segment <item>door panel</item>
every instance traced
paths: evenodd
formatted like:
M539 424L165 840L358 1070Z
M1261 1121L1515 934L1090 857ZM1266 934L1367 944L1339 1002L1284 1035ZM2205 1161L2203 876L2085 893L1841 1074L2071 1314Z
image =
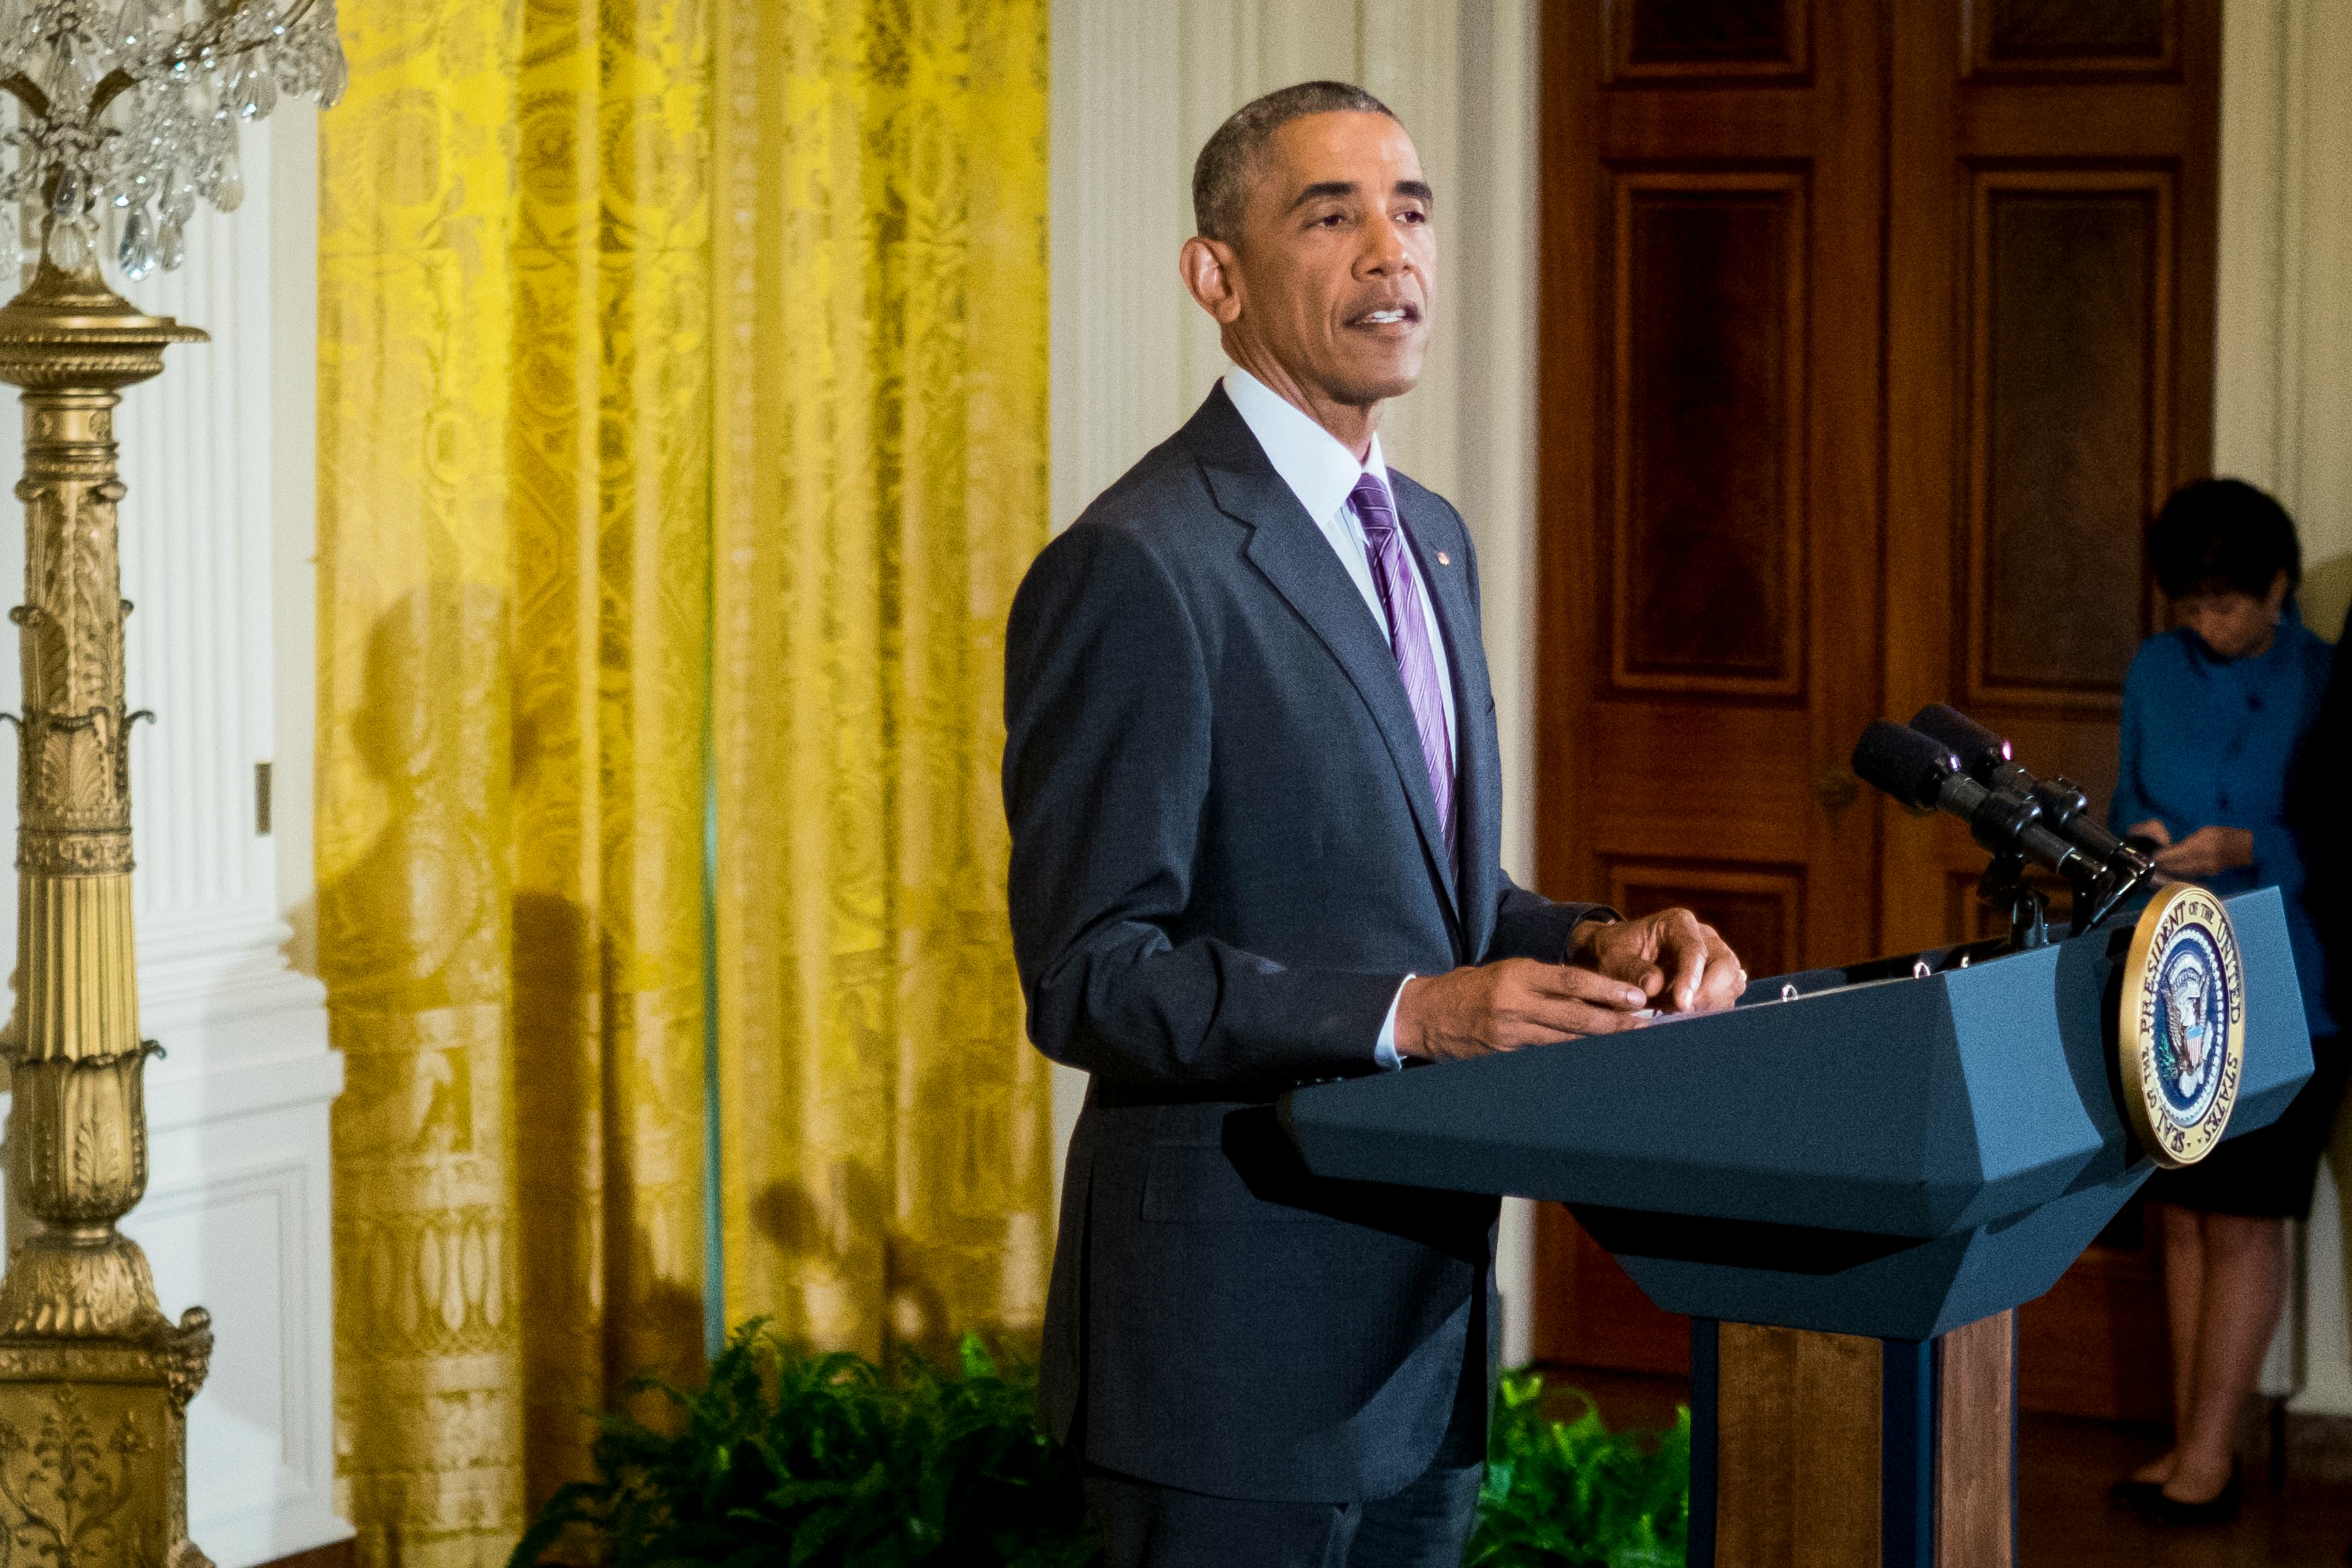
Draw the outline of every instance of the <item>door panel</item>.
M2147 627L2148 597L2141 591L2143 524L2168 490L2172 178L2168 172L2116 173L2041 169L1973 171L1969 370L1964 415L1969 426L1963 707L2053 710L2104 719L2118 711L2122 679Z
M1548 5L1543 403L1539 877L1549 890L1589 889L1632 914L1685 903L1726 932L1754 973L1868 954L1874 942L1875 831L1843 762L1876 705L1878 339L1883 168L1876 135L1883 36L1874 6L1822 1L1633 4ZM1563 1210L1548 1205L1538 1223L1548 1314L1537 1326L1540 1355L1656 1371L1687 1366L1687 1322L1654 1310Z
M1969 77L1978 79L2005 76L2028 79L2038 75L2161 73L2177 64L2179 8L2168 0L1973 0L1962 9L1964 25L1974 46L1969 58Z
M1608 58L1612 64L1612 79L1728 79L1748 81L1801 79L1806 69L1807 0L1628 0L1610 10Z
M1547 270L1544 293L1543 644L1539 873L1547 888L1600 889L1646 867L1649 883L1724 893L1724 915L1796 961L1867 955L1874 942L1874 834L1840 768L1853 739L1874 710L1879 164L1872 133L1881 37L1873 6L1792 3L1547 6Z
M1610 693L1802 699L1802 435L1804 428L1804 181L1797 173L1621 171L1612 179L1612 342L1610 418L1617 441L1608 468L1612 534Z
M1888 420L1886 710L1898 718L1930 701L1952 701L2016 742L2018 757L2042 773L2071 776L2103 811L2113 786L2122 678L2154 617L2143 549L2146 521L2173 486L2206 469L2210 450L2220 20L2214 0L2103 0L2095 5L1965 0L1896 9L1893 22L1886 345ZM2102 1237L2053 1292L2020 1311L2021 1397L2029 1408L2105 1417L2160 1418L2168 1399L2161 1284L2153 1237L2136 1206ZM1984 858L1957 823L1887 811L1882 935L1889 950L1927 946L1990 929L1973 888Z
M2113 784L2121 679L2154 616L2141 546L2146 518L2174 484L2203 469L2210 446L2219 0L1577 0L1546 7L1538 872L1548 891L1607 898L1630 912L1685 903L1727 933L1755 975L1935 945L1988 929L1974 890L1984 858L1955 822L1911 816L1861 791L1843 763L1867 721L1948 700L2012 737L2030 765L2074 779L2102 807ZM2161 1308L2151 1243L2135 1213L2021 1321L2025 1396L2034 1407L2116 1415L2146 1392L2116 1368L2162 1365ZM1562 1211L1540 1219L1541 1353L1654 1369L1686 1357L1681 1321L1655 1311Z

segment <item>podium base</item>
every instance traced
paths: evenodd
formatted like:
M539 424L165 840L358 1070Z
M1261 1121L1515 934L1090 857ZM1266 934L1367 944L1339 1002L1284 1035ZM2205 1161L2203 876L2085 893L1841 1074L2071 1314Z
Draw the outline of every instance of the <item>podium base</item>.
M2014 1312L2003 1312L1926 1342L1833 1335L1696 1319L1693 1321L1691 1568L2014 1568L2016 1559L2016 1346Z

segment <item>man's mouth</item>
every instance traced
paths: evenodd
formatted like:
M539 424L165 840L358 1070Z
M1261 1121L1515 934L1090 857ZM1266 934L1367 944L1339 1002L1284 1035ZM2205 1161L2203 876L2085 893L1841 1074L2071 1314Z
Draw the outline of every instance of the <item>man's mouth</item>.
M1418 321L1421 314L1418 307L1409 303L1382 307L1360 314L1349 321L1349 326L1388 326Z

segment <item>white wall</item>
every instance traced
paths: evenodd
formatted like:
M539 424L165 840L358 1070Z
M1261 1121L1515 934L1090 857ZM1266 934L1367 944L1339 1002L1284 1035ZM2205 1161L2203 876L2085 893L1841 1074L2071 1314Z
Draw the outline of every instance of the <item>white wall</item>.
M1487 645L1507 774L1504 864L1523 881L1532 871L1534 229L1538 0L1056 0L1052 19L1052 508L1057 529L1188 416L1223 367L1213 324L1189 301L1177 278L1177 250L1191 233L1192 160L1224 116L1261 92L1319 76L1357 81L1391 104L1413 136L1436 195L1441 261L1433 345L1420 388L1387 410L1381 435L1388 460L1457 502L1479 543ZM1507 1360L1528 1359L1532 1210L1517 1202L1507 1206L1501 1268ZM1083 1092L1084 1075L1057 1068L1055 1121L1065 1146Z
M242 1568L351 1535L333 1513L329 1105L341 1085L341 1058L328 1047L323 988L289 965L288 911L307 902L310 882L311 408L314 398L315 116L292 103L244 140L245 205L234 216L205 213L191 226L186 266L125 289L137 305L209 330L213 342L170 349L162 377L128 391L116 423L127 493L121 510L130 704L157 716L133 731L131 754L142 1031L169 1053L148 1069L151 1179L146 1198L122 1226L147 1251L166 1313L199 1303L212 1313L216 1342L206 1384L190 1408L188 1474L191 1537L223 1568ZM0 593L13 603L23 579L21 525L0 526ZM257 832L255 763L273 762L273 834ZM12 480L21 462L16 418L0 423L0 479ZM18 690L17 642L0 638L0 692ZM0 949L14 952L15 902L0 897ZM14 795L0 803L0 830L14 836Z
M2215 472L2243 477L2275 492L2297 520L2306 555L2305 609L2311 626L2333 637L2352 601L2352 444L2344 437L2352 409L2352 6L2293 0L2225 0L2224 15ZM2323 1172L2308 1236L2308 1297L2296 1347L2292 1319L2273 1353L2265 1385L2282 1387L2300 1350L2304 1384L2294 1409L2352 1415L2352 1323L2347 1323L2345 1231L2337 1182L2352 1166L2352 1140L2339 1130L2332 1173Z
M2272 488L2297 519L2306 555L2305 607L2310 624L2332 638L2352 600L2352 443L2344 438L2352 418L2352 100L2343 89L2352 64L2352 6L2289 0L2226 0L2225 19L2215 468Z

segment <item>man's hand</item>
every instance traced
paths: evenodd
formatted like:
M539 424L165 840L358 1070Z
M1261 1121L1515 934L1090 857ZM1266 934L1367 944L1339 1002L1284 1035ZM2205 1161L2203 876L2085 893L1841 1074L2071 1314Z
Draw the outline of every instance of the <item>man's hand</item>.
M1708 1011L1731 1006L1745 989L1748 979L1738 958L1714 928L1700 921L1688 909L1674 908L1630 921L1589 921L1577 928L1569 962L1638 987L1663 1012Z
M2169 879L2190 879L2211 876L2253 864L2253 837L2249 829L2207 826L2159 851L2153 858L2158 870Z
M1583 968L1517 958L1407 981L1396 1002L1394 1045L1402 1057L1432 1060L1454 1059L1589 1035L1613 1033L1641 1026L1638 1012L1649 1000L1639 987Z

